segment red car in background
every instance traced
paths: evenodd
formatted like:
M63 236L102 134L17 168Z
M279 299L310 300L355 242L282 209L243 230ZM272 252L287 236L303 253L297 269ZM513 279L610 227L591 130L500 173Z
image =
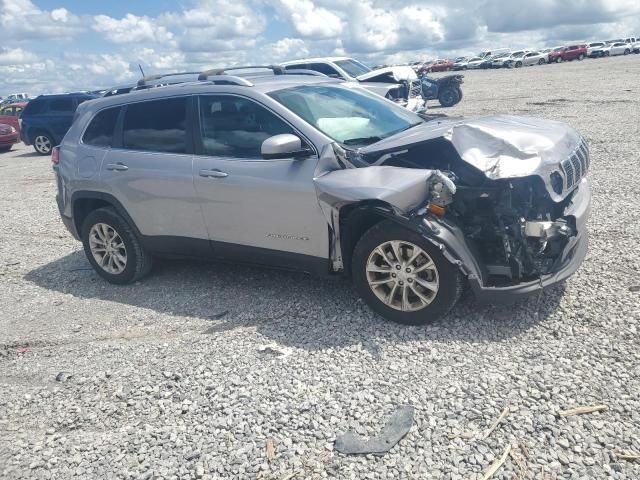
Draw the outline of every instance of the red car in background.
M431 64L427 66L425 70L429 73L432 72L440 72L453 70L453 61L446 59L440 59L435 61Z
M10 150L12 146L20 141L20 130L19 117L27 102L17 102L15 103L7 104L0 106L0 152L4 152Z
M28 102L18 102L14 103L6 104L0 107L0 124L5 124L13 126L19 133L20 129L19 118L23 110L26 106Z
M564 61L578 60L582 60L587 57L587 44L577 44L568 46L555 48L554 50L549 53L549 63L560 63Z

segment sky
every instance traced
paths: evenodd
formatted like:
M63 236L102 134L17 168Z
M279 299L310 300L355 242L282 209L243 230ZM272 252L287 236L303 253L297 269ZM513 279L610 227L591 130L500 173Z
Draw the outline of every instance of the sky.
M31 95L103 88L130 83L140 78L139 63L147 74L174 71L191 71L223 66L272 63L311 56L352 56L368 64L397 63L470 54L493 48L544 48L577 41L600 40L640 35L640 0L251 0L136 0L132 1L48 0L0 0L0 96L24 92Z

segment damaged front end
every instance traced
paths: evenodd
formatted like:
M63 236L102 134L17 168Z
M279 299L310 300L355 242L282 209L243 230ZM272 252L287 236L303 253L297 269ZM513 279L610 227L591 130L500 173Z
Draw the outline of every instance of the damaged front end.
M586 228L591 196L589 183L585 176L589 166L589 153L585 142L578 134L563 124L510 117L489 117L473 121L444 121L423 126L356 151L333 147L332 152L339 167L370 167L332 171L330 167L316 179L319 198L335 235L333 270L343 269L340 247L339 217L342 206L373 199L390 208L397 219L433 242L449 260L461 269L478 297L490 300L506 299L533 293L565 279L576 271L586 254L588 242Z

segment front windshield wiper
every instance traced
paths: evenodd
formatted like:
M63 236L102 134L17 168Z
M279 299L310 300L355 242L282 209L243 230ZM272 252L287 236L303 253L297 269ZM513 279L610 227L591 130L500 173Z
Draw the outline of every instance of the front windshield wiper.
M364 137L348 139L343 141L342 143L346 145L357 145L374 143L380 141L382 138L378 136L371 136L369 137Z

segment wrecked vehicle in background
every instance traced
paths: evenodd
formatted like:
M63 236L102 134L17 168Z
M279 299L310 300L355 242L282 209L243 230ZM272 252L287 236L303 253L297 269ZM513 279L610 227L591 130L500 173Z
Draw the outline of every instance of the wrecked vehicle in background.
M103 278L118 284L135 282L150 272L154 254L209 257L235 263L252 263L333 276L349 276L367 305L385 318L407 324L423 324L445 315L456 303L467 284L480 300L503 301L538 293L572 275L586 256L590 189L586 176L590 162L587 144L577 132L562 123L520 117L492 116L473 119L430 119L410 112L352 83L307 75L287 75L277 66L272 73L241 77L219 69L199 74L200 81L154 88L83 102L78 108L77 119L52 157L58 185L57 200L63 222L76 239L82 240L88 261Z
M447 75L443 77L433 78L424 73L420 77L422 88L422 95L425 101L437 99L442 107L451 107L462 101L463 95L461 86L464 81L464 75Z
M359 82L366 88L401 105L410 110L416 112L424 110L425 104L421 92L421 84L415 71L409 66L389 66L373 69L354 59L346 57L323 57L297 60L285 62L281 64L286 70L307 70L316 71L329 77L348 81Z

